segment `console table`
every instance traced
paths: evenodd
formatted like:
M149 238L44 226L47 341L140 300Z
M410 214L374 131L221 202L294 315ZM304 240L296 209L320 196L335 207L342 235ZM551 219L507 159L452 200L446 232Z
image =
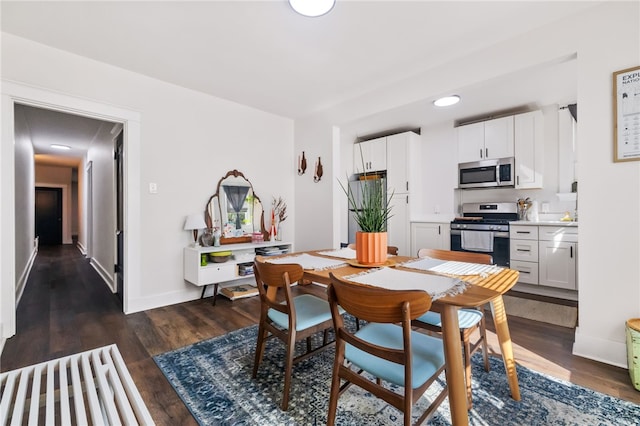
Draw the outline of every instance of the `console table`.
M208 285L214 284L213 303L215 305L219 287L224 287L234 285L240 280L253 277L253 274L241 275L239 265L245 263L252 263L256 255L268 256L289 253L292 249L292 244L284 241L271 241L260 243L245 243L206 247L184 247L184 279L194 285L203 287L201 298L203 298ZM231 251L231 257L225 262L217 263L210 261L208 253ZM204 254L206 259L206 265L202 260Z

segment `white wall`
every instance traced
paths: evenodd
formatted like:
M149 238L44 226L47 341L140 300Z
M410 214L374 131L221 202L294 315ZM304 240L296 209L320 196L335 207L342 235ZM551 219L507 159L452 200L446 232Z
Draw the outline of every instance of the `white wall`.
M241 105L169 84L3 33L2 38L2 78L107 105L140 112L140 162L133 169L140 177L141 191L129 195L139 202L140 229L129 230L129 236L139 235L140 255L136 267L141 270L140 279L124 284L129 286L128 299L130 312L198 298L201 290L183 281L182 250L189 242L189 233L182 230L186 215L195 212L204 212L205 204L219 180L228 170L239 169L253 182L255 191L265 203L265 209L269 209L271 196L282 196L289 205L290 217L283 225L285 234L293 238L295 217L293 190L295 171L293 143L293 122L289 119L269 114ZM158 194L150 194L147 190L150 182L157 183ZM3 188L14 183L2 181Z
M91 250L91 262L109 285L113 291L117 290L113 282L113 266L115 262L115 214L116 210L115 203L114 174L114 143L109 141L93 141L86 155L86 161L92 161L93 191L93 199L92 220L93 226L91 239L93 243Z
M14 159L15 169L15 248L16 294L21 295L32 264L37 251L34 241L35 237L35 218L34 211L35 201L34 154L27 123L23 111L17 107L15 118L15 143L14 147L15 153Z
M307 133L329 131L322 126L341 125L421 99L434 97L442 93L454 93L457 89L532 67L577 55L579 170L580 211L579 290L580 317L574 352L583 356L619 365L626 365L624 325L626 319L640 315L640 220L640 162L613 164L612 82L612 72L640 64L640 6L638 2L607 2L582 14L562 20L425 72L334 108L296 122L296 150L306 143L297 136ZM328 192L310 194L296 190L298 204L334 205L339 209L341 193L335 192L333 200ZM298 218L297 228L315 228L318 235L330 235L333 223L319 222L317 214ZM421 129L428 146L433 134L447 131L442 129ZM625 218L623 228L610 226L614 218ZM426 155L453 155L449 152L426 149ZM435 194L445 202L446 197Z

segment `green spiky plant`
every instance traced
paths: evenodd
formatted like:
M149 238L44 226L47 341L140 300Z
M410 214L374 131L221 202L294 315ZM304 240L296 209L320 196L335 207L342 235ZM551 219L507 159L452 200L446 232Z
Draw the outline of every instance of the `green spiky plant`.
M339 182L343 190L347 197L349 208L355 212L355 219L362 232L386 232L388 221L392 216L391 212L392 208L391 201L393 196L393 192L385 198L385 191L382 180L376 176L365 172L362 180L359 180L362 194L361 201L362 203L359 209L356 203L355 195L350 186L345 187L341 182ZM360 149L361 158L364 171L364 158ZM365 181L373 182L368 185L364 185Z

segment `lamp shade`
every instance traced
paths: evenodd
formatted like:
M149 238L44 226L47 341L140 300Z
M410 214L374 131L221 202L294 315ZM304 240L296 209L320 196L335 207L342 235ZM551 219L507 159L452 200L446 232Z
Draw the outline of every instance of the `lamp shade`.
M203 229L207 227L202 213L198 213L196 214L192 214L187 217L184 224L184 230L196 230Z
M289 3L293 9L298 13L304 16L313 17L321 16L331 11L335 4L335 0L289 0Z

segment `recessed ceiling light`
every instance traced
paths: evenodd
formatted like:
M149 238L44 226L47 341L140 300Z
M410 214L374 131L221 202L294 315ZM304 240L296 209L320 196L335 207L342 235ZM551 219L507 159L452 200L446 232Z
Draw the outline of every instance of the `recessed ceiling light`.
M452 95L450 96L446 96L438 99L433 102L434 105L440 107L444 107L453 105L459 102L461 98L457 95Z
M69 150L72 148L70 147L65 145L55 144L50 144L51 148L59 150Z
M289 0L289 3L293 9L293 10L302 15L309 17L317 17L325 14L332 10L335 4L335 0Z

